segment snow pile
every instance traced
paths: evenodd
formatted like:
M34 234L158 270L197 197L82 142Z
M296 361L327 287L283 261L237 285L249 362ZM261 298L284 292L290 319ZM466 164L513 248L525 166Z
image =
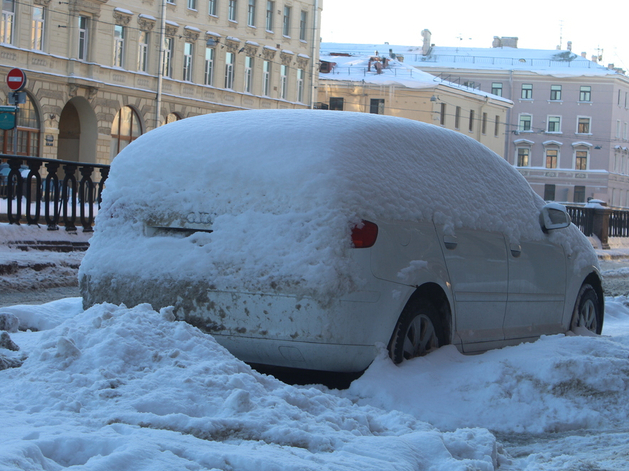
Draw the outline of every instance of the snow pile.
M0 414L4 421L0 436L0 469L56 470L78 465L86 469L171 469L304 470L337 469L385 470L390 469L495 470L499 459L495 437L482 428L441 432L410 416L393 410L387 412L330 394L324 387L294 387L258 373L229 354L209 336L182 322L173 322L170 308L156 312L144 304L131 309L102 304L82 313L78 298L51 303L45 309L66 313L69 320L46 331L11 334L29 356L22 367L0 371ZM29 315L25 306L14 311L24 330L35 317L46 317L46 310L31 308L38 316Z
M629 404L625 404L629 390L629 378L625 372L629 370L629 349L615 340L596 337L568 337L557 335L542 338L536 342L488 352L479 356L463 356L452 346L445 347L432 354L396 367L386 358L377 359L364 376L353 383L348 393L349 397L361 397L359 403L403 411L443 429L479 426L498 432L536 433L563 432L579 429L602 429L625 423L629 420Z
M469 137L431 125L393 117L359 113L300 110L256 110L205 115L176 122L147 133L125 148L113 162L95 232L80 270L80 277L106 292L124 285L127 291L140 291L138 276L168 286L197 279L218 289L272 290L326 298L349 292L361 283L348 260L351 227L361 220L433 220L451 233L461 226L505 233L510 241L544 238L537 221L543 201L534 194L522 176L505 161ZM211 219L212 233L198 233L191 237L146 237L144 224L181 225L200 217Z
M629 299L608 297L604 337L551 336L532 343L465 357L449 346L396 368L383 354L347 391L329 390L322 386L292 386L258 373L229 354L210 337L185 323L173 321L170 307L156 313L145 304L131 309L104 304L82 312L78 297L38 306L17 306L9 312L20 320L20 332L10 334L24 360L23 366L0 371L0 417L0 470L60 470L74 465L86 470L178 469L265 470L392 470L396 469L487 470L626 469L627 426L629 419ZM45 326L47 330L36 332L27 329Z

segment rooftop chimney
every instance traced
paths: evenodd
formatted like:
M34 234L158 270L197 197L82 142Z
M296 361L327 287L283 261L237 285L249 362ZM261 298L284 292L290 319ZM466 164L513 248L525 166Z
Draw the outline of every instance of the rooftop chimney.
M572 51L572 41L568 41L567 44L567 49L568 51Z
M495 48L503 47L517 48L518 37L500 37L494 36L493 42L492 43L492 47Z
M423 40L422 51L422 55L426 56L430 54L431 48L431 34L430 30L426 29L425 29L421 31L421 33Z
M582 52L581 53L581 57L586 58L587 58L587 53L588 52L584 51Z

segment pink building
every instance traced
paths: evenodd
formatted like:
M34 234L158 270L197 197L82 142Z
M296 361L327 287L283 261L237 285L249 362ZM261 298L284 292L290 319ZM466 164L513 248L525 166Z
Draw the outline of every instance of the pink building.
M629 207L629 77L611 64L607 67L600 65L597 57L590 59L572 52L570 42L567 50L537 50L517 48L517 38L494 38L491 48L438 47L432 44L430 32L423 30L423 46L357 45L343 45L347 52L369 51L374 49L387 50L398 57L402 56L405 63L445 79L510 99L515 103L507 118L503 157L518 168L538 194L546 199L564 202L584 202L591 198L603 200L611 206ZM323 54L328 49L339 50L339 44L329 45L324 43L321 50Z

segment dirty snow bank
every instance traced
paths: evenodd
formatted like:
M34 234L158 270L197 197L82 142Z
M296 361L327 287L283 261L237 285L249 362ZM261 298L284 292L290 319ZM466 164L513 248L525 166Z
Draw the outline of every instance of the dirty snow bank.
M21 331L9 334L21 350L11 354L27 357L22 367L0 371L0 416L4 417L0 437L0 470L61 470L73 465L86 470L114 469L125 470L219 469L224 470L391 470L395 469L488 470L625 469L629 420L629 299L608 297L603 337L549 336L532 343L465 357L450 346L397 367L382 356L347 391L331 391L322 386L290 386L254 371L228 353L209 336L184 323L172 321L169 308L157 313L144 304L131 309L103 304L82 312L78 297L38 306L17 306L0 310L19 319Z
M83 469L140 469L165 470L193 468L252 470L391 469L494 470L499 459L495 437L485 430L476 428L441 432L407 414L354 404L350 399L335 396L322 387L293 387L256 372L223 349L211 337L182 322L174 322L169 308L157 313L145 304L132 309L101 304L81 313L79 298L36 307L22 306L6 310L20 319L21 329L47 324L42 318L50 315L50 324L59 323L56 327L38 332L19 332L10 335L28 357L22 367L0 371L2 429L0 433L0 469L56 470L78 465ZM68 320L60 323L62 312Z

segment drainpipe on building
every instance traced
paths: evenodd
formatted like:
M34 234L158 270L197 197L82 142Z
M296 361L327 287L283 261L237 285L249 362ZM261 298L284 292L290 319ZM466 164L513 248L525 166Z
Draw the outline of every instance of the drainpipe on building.
M158 63L158 79L156 101L156 119L155 128L159 127L160 123L161 113L162 87L163 79L163 64L165 52L164 46L166 22L167 0L162 0L161 24L160 33L160 43Z
M507 162L511 163L510 146L512 138L511 120L512 116L512 107L507 108L505 128L506 135L505 142L505 157ZM515 107L515 100L513 92L513 70L509 70L509 94L508 98L513 102ZM514 160L513 165L517 167L517 161ZM516 123L516 126L519 126L519 123Z
M318 41L315 36L317 33L317 20L318 16L319 4L319 0L315 0L314 8L313 23L313 35L312 46L311 59L312 63L311 72L311 88L310 109L314 109L315 99L315 93L316 89L315 84L315 79L318 75L318 65L315 61L316 54Z

